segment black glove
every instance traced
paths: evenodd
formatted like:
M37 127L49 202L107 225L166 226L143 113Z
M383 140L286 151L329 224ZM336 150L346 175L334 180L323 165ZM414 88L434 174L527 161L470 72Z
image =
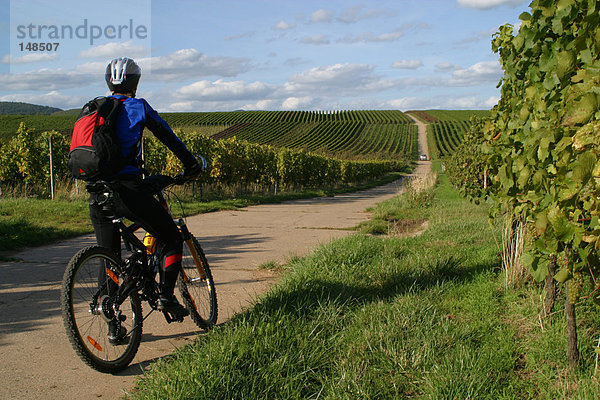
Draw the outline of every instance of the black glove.
M200 174L204 171L203 165L196 163L195 165L189 166L184 169L183 177L185 181L189 181L197 179Z

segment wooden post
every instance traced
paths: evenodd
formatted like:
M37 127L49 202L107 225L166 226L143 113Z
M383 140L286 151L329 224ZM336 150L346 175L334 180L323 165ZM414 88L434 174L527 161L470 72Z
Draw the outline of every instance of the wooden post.
M50 173L51 194L51 197L54 201L55 193L54 183L53 168L53 157L52 138L52 134L49 134L49 143Z
M143 171L146 170L147 166L145 164L145 139L144 132L142 132L141 141L141 154ZM143 177L146 178L145 173L143 173Z
M567 358L570 367L572 371L576 371L578 364L579 360L579 356L577 344L577 333L576 322L575 305L569 301L569 285L565 285L567 294L565 301L565 313L567 329L568 338L567 347Z
M487 189L487 178L488 178L487 174L487 170L488 169L484 170L484 189Z
M557 291L556 281L554 280L554 276L556 272L556 259L551 259L548 265L549 270L547 275L545 279L546 287L546 293L543 310L544 310L544 317L548 318L551 313L552 313L556 299Z

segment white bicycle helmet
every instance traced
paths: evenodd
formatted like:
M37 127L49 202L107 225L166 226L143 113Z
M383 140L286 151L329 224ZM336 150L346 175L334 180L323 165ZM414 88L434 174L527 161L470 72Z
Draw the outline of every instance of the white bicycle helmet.
M141 69L132 59L125 57L113 59L107 66L105 74L105 79L109 89L113 92L126 93L130 93L135 96L139 80L141 76Z

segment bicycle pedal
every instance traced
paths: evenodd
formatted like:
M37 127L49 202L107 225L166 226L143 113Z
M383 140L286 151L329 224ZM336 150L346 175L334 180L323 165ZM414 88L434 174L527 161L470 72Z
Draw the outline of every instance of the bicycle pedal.
M163 313L167 322L167 323L178 322L183 322L184 318L185 317L181 316L173 315L165 311L163 311Z
M179 322L179 323L183 322L184 318L185 317L181 315L171 314L170 315L170 316L173 322Z

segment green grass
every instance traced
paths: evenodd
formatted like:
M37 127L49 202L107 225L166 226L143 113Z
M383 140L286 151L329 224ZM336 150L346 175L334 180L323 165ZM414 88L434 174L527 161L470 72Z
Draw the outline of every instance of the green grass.
M63 239L91 232L87 201L50 200L21 198L19 199L6 199L0 200L0 251L9 250L21 247L42 245L59 239Z
M87 200L79 200L73 201L62 199L52 200L46 199L14 198L0 199L0 251L7 251L29 246L37 246L50 243L56 240L64 239L93 232L90 220ZM275 195L248 195L230 199L220 199L210 194L205 194L206 200L183 199L182 204L186 216L222 210L238 209L252 205L280 202L290 200L314 197L323 197L370 188L400 179L402 173L391 173L381 179L364 184L341 187L336 189L308 190L300 192L285 192ZM176 201L172 201L171 206L175 217L181 216L181 208Z
M434 194L434 186L423 190L417 188L410 182L405 182L405 194L390 199L380 203L375 207L367 211L373 212L371 219L360 224L357 228L360 232L371 234L394 234L396 230L402 233L417 229L429 218L431 206Z
M317 399L514 399L599 398L598 382L593 377L593 341L599 338L598 312L580 306L580 345L583 361L580 373L567 375L563 316L559 308L541 330L538 323L541 288L533 284L514 290L504 289L494 237L498 232L488 222L486 209L462 200L443 175L426 208L418 204L397 203L429 219L429 229L419 237L407 238L378 237L359 233L318 248L311 256L290 260L280 281L251 308L207 334L199 336L196 342L155 363L140 380L129 397L133 399ZM387 203L381 215L392 214Z

